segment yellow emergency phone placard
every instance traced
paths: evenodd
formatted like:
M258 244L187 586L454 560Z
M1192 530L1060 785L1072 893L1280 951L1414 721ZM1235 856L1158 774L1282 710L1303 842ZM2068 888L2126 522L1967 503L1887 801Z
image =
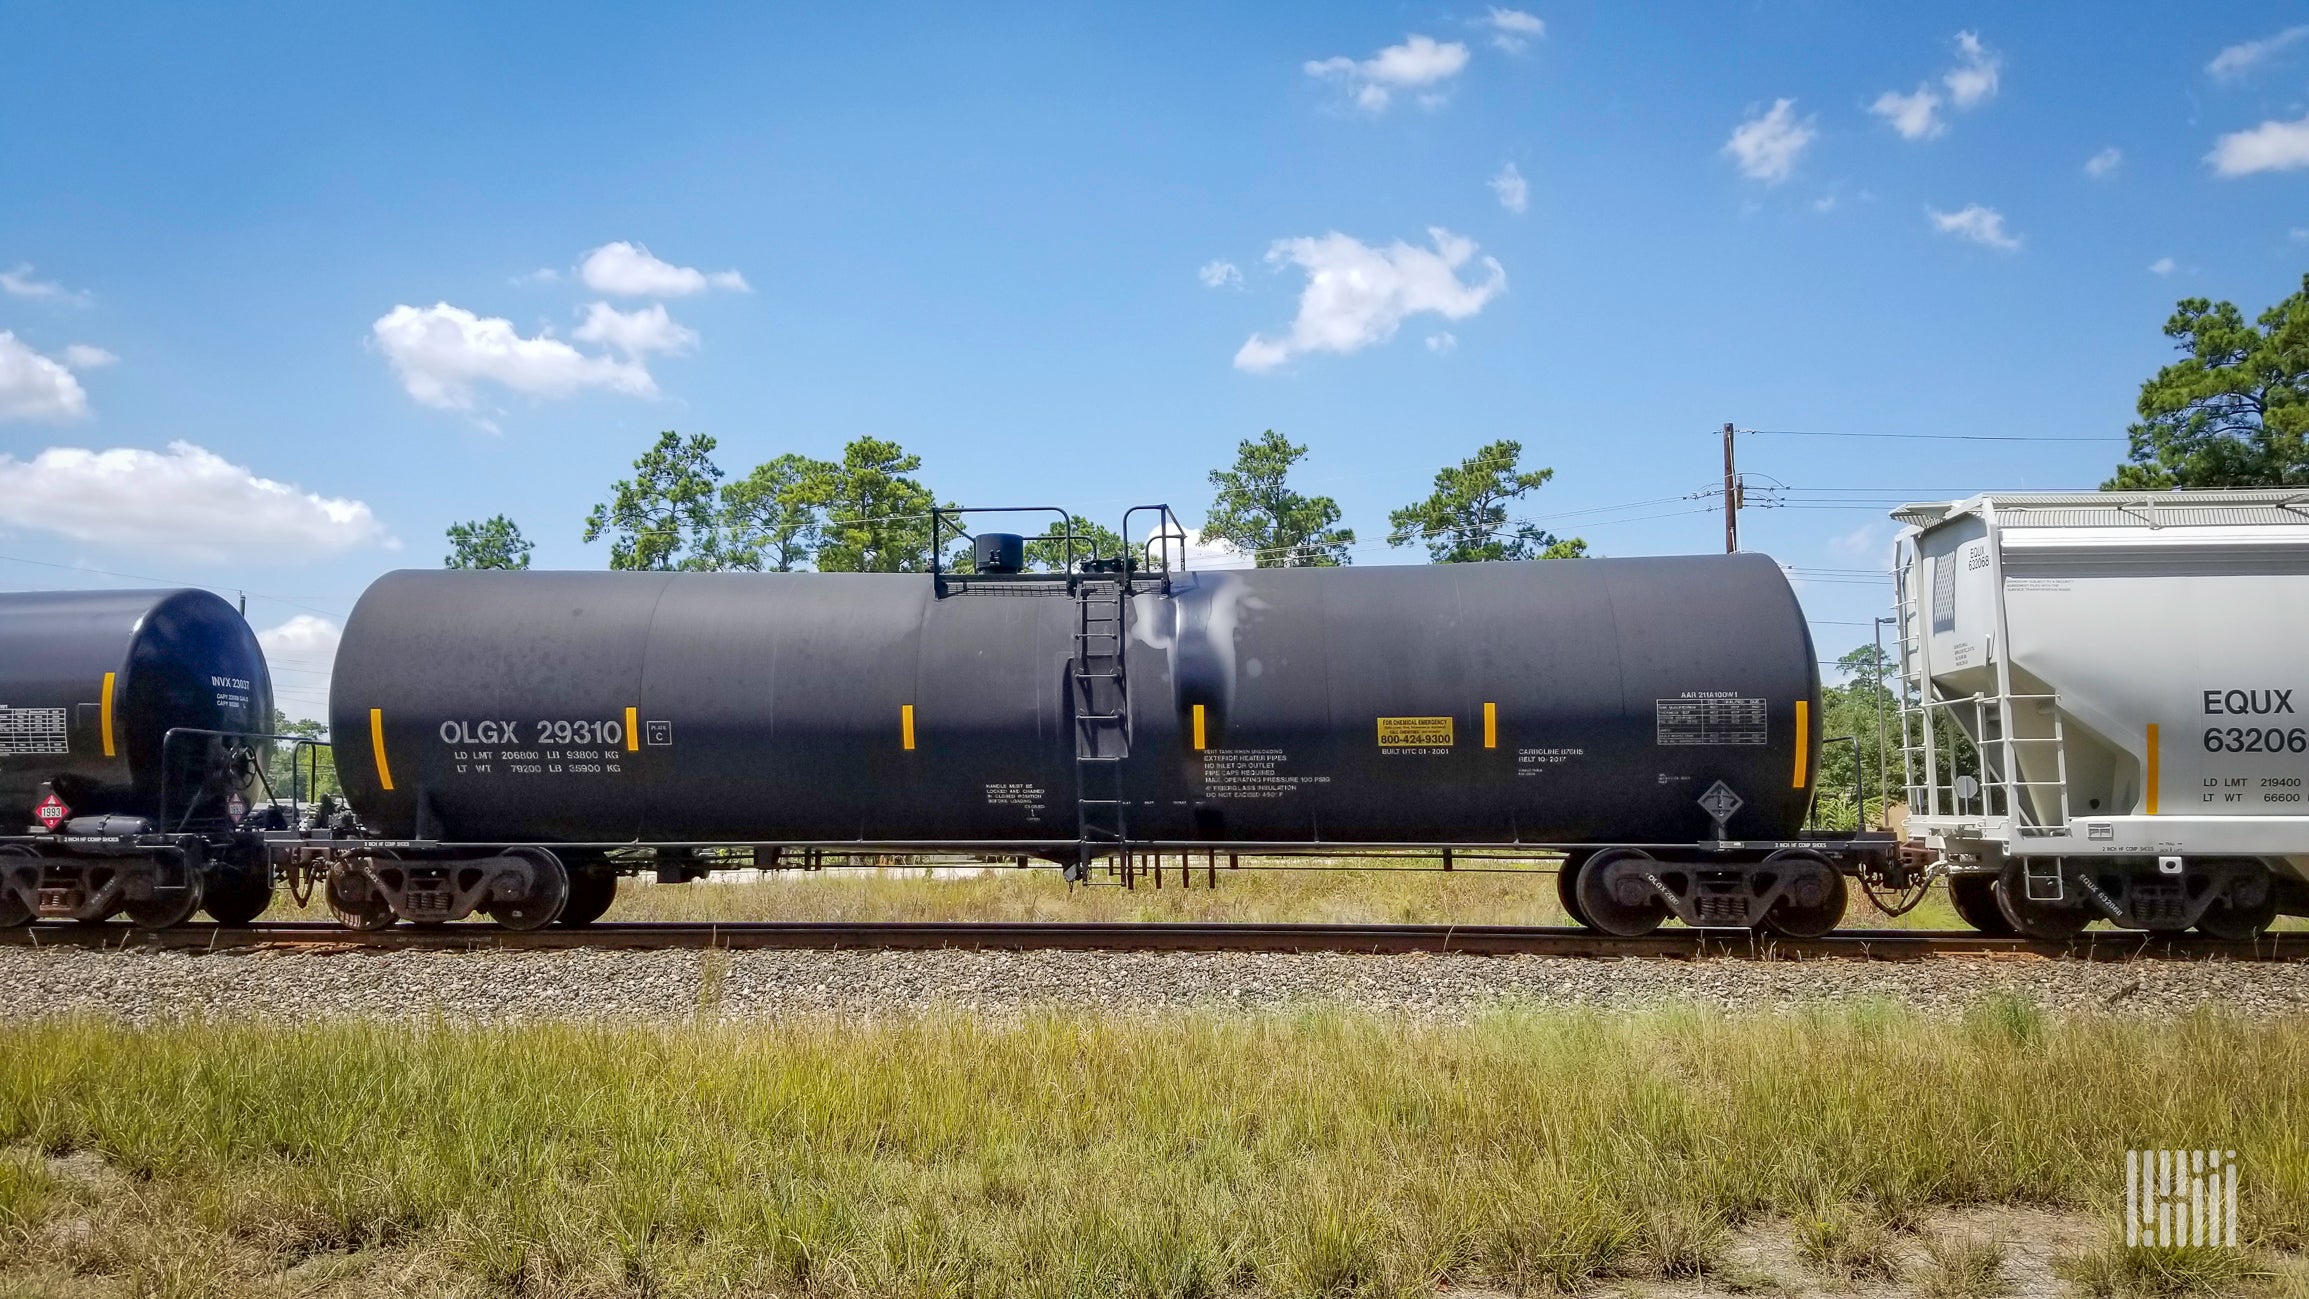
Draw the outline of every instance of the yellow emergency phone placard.
M1433 747L1451 747L1454 743L1454 718L1447 716L1433 717L1381 717L1377 719L1378 746L1384 748Z

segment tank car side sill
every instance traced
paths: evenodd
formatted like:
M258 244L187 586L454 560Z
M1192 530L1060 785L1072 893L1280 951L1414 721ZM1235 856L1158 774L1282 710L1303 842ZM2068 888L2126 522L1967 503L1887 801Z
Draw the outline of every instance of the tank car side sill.
M1133 852L1216 852L1244 854L1355 856L1382 853L1558 853L1617 847L1714 855L1765 853L1798 848L1825 852L1890 853L1895 843L1887 833L1870 831L1848 836L1742 840L1352 841L1297 840L1131 839L1126 846ZM401 839L339 838L312 841L315 845L350 851L377 850L424 853L496 851L503 848L532 845L586 851L796 849L909 852L1003 852L1076 848L1078 838L1001 839L651 840L588 841Z

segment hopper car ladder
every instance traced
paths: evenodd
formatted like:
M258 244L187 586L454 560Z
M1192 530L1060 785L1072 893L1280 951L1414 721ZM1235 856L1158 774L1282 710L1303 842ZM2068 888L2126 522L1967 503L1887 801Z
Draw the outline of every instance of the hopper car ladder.
M1912 550L1903 555L1895 577L1895 602L1898 630L1900 739L1909 809L1931 816L1980 816L1983 820L2006 819L2017 836L2039 836L2065 833L2071 820L2064 723L2057 693L2014 693L2008 652L2009 635L2000 606L1996 639L1996 693L1942 698L1933 684L1928 645L1920 613L1910 595L1910 566L1923 563L1923 557ZM2051 745L2053 779L2028 780L2020 759L2022 745ZM2050 713L2049 735L2019 735L2014 712L2016 704L2030 705ZM1967 809L1955 785L1960 775L1971 775L1978 783L1977 810ZM1971 740L1976 770L1958 772L1958 742ZM1964 726L1959 710L1970 708L1971 727Z

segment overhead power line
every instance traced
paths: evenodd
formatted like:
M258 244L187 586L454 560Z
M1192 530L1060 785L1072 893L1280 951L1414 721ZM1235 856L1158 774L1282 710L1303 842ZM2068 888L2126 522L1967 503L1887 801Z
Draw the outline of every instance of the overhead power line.
M1740 429L1740 433L1753 436L1780 436L1869 439L2033 443L2106 443L2125 435L2114 434L2091 436L2063 435L2000 435L1791 430Z

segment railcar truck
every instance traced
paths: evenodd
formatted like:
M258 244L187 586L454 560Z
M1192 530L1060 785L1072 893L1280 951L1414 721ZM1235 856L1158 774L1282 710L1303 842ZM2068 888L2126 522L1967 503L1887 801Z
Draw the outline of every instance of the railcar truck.
M2140 931L2199 930L2234 941L2260 935L2278 915L2309 913L2309 489L1997 494L1901 507L1895 553L1902 745L1909 802L1905 850L1946 873L1958 912L1978 929L2059 941L2099 919Z

